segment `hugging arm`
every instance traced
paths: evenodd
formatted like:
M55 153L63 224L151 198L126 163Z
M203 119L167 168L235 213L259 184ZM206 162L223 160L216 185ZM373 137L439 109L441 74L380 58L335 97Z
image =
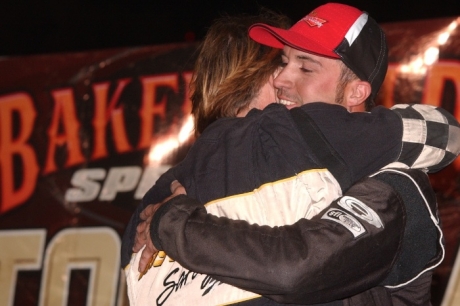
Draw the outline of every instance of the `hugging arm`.
M171 168L160 177L152 188L147 192L131 217L123 236L123 241L121 249L121 267L125 268L131 260L132 250L135 243L135 238L136 228L142 222L140 215L143 210L150 204L154 204L159 203L171 195L170 185L175 179L175 173L174 175L175 168Z
M392 267L401 252L407 216L404 201L396 190L377 177L366 179L350 188L346 195L334 202L322 212L311 220L302 219L292 225L277 227L260 226L242 221L216 217L207 213L202 205L185 196L179 196L168 202L158 210L152 221L151 234L155 246L192 271L207 274L220 281L266 296L279 302L288 303L315 303L329 301L353 295L375 286L384 281L387 276L391 274ZM345 204L350 199L358 200L368 208L368 212L375 212L373 220L360 218L358 213ZM429 199L434 200L427 178L422 174L419 183L428 195ZM403 185L407 178L396 176L396 182ZM420 227L422 235L425 229ZM430 220L429 216L423 218Z
M460 150L460 130L459 125L455 118L445 110L428 105L395 105L393 111L382 108L376 108L371 114L357 113L350 114L341 106L318 103L312 103L301 108L311 117L318 127L334 148L340 150L337 155L344 160L346 167L354 175L349 177L349 181L355 181L377 170L388 163L394 161L403 162L406 166L423 168L433 171L440 170L455 159ZM122 247L122 267L126 266L130 260L137 226L140 222L139 213L149 204L158 203L170 195L170 184L175 178L175 173L184 172L183 175L195 175L187 169L177 170L180 165L167 171L148 192L145 196L141 204L134 213L125 232ZM275 139L274 131L281 126L286 126L287 137L296 124L286 124L291 120L288 112L282 111L278 105L271 105L264 110L253 124L259 124L261 130L265 128L267 137ZM289 146L277 143L282 157L292 155ZM195 147L196 154L190 158L200 158L202 152ZM359 144L367 143L370 138L375 145L365 147ZM347 126L341 128L336 126L341 122ZM264 147L261 151L272 150ZM265 175L266 171L261 170L261 175ZM259 172L259 165L254 170ZM338 176L339 170L333 173ZM302 141L300 135L298 141ZM261 164L258 159L257 165ZM202 164L206 167L206 162Z

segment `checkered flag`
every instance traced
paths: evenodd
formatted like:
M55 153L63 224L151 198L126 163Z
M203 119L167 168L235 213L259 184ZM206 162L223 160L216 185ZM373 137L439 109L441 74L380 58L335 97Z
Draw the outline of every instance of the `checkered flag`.
M398 104L390 108L401 116L403 124L403 144L401 153L398 161L407 164L410 168L426 169L432 173L442 169L454 161L459 154L460 150L460 125L453 115L441 108L423 104Z

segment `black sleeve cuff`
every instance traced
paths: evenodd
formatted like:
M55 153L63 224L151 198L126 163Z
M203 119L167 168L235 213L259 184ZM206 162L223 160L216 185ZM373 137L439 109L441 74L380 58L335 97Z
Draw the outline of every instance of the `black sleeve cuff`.
M173 206L179 205L196 206L197 204L201 206L199 202L191 198L186 195L178 195L161 205L155 213L152 219L150 226L150 233L151 237L154 247L158 250L163 250L160 240L159 230L160 224L162 217L170 211Z

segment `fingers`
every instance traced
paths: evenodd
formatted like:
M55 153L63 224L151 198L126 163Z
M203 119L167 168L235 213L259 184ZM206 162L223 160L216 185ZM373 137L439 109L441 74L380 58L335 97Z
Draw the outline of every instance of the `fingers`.
M182 186L179 182L178 180L175 180L171 182L170 187L171 193L174 193L176 189L180 186Z
M141 248L145 245L147 241L145 233L147 225L146 222L142 222L137 226L136 230L136 234L132 251L136 253L140 251Z
M161 204L149 204L140 214L141 221L136 228L136 234L132 251L136 253L140 251L140 250L150 239L150 226L153 215L160 205Z
M158 251L154 248L150 235L150 224L154 214L162 204L174 197L180 194L186 194L185 188L176 180L170 184L172 195L164 200L163 202L146 206L140 214L140 219L143 221L138 224L136 230L136 234L134 244L132 250L136 253L140 251L144 245L146 246L142 252L140 258L138 270L141 272L139 279L148 271L153 264L154 259Z
M172 196L176 196L180 194L186 194L186 192L185 188L181 185L179 181L175 180L171 183L170 187L172 194Z
M139 279L150 269L158 252L153 245L153 244L150 239L149 242L147 242L146 246L142 252L141 255L139 263L138 271L141 272Z
M143 220L145 220L149 218L150 217L152 217L156 209L155 210L155 205L158 205L156 204L151 204L147 206L146 207L140 214L140 218Z

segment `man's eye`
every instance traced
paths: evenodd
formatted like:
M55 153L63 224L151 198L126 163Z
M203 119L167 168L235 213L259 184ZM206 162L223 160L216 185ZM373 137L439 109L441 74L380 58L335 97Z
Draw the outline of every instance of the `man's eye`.
M301 68L301 71L307 73L311 72L313 71L307 68Z

